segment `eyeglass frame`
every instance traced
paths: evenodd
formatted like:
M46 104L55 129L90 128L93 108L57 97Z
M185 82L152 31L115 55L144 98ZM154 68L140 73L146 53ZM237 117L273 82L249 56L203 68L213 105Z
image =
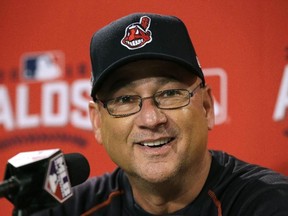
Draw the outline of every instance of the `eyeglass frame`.
M197 90L205 87L205 83L201 82L191 91L190 91L187 89L166 89L162 91L159 91L155 93L151 96L146 97L142 97L138 95L125 95L110 99L105 100L101 100L95 97L96 96L92 97L93 101L96 103L100 102L101 105L107 110L108 114L114 117L119 118L125 117L136 114L136 113L140 112L142 108L143 100L149 99L153 99L155 106L159 109L165 110L169 110L178 109L189 105L190 103L190 98L194 96ZM171 90L184 90L188 92L189 93L188 98L187 104L171 108L162 108L157 105L159 105L155 98L156 95L158 95L164 91L168 91ZM138 111L126 114L114 114L110 112L108 105L109 102L114 100L120 97L124 97L127 96L137 96L139 99L139 104L138 102L139 109Z

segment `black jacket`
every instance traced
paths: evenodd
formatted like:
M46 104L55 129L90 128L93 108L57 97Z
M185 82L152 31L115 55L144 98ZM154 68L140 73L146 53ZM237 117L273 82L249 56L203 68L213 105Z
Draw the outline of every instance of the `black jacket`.
M207 180L201 192L196 199L184 208L170 215L215 216L288 216L288 178L271 170L254 165L249 164L239 160L234 157L223 152L215 151L211 151L212 157L212 166ZM74 188L74 196L61 205L53 209L42 211L32 216L53 216L57 215L78 216L82 215L101 216L150 216L151 214L147 213L134 201L129 182L123 171L119 168L112 173L89 179L84 183Z

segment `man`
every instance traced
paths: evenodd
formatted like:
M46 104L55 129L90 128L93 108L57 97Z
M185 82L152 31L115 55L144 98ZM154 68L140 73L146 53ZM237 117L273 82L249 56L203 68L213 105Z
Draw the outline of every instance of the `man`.
M91 95L94 101L88 104L94 134L97 142L103 145L113 161L119 166L113 173L94 178L75 188L74 197L55 209L46 211L46 215L136 215L200 215L211 216L288 215L288 178L270 170L243 162L223 152L211 151L207 150L207 141L208 131L214 127L214 113L211 89L207 86L194 49L185 26L177 17L140 13L124 17L112 23L95 33L91 41L92 87Z

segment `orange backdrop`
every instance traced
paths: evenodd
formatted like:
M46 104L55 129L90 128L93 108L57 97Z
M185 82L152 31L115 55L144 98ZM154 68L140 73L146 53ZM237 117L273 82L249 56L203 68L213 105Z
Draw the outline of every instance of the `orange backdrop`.
M87 104L89 97L89 78L90 74L89 49L90 38L96 30L115 19L132 12L152 12L175 15L179 17L186 23L208 81L215 93L217 126L210 132L209 147L215 149L221 149L252 163L257 163L288 175L288 119L287 115L288 99L288 1L282 0L228 1L230 0L214 1L166 0L149 1L115 0L80 1L30 0L23 1L3 0L0 9L0 118L0 175L3 179L7 160L19 152L55 148L61 148L64 153L80 152L88 158L91 168L91 175L98 175L104 172L113 170L115 166L109 159L102 147L95 142L88 119ZM35 62L40 64L43 72L50 70L51 77L32 77L29 71ZM11 215L12 205L2 197L0 201L1 215ZM176 43L182 38L174 38Z

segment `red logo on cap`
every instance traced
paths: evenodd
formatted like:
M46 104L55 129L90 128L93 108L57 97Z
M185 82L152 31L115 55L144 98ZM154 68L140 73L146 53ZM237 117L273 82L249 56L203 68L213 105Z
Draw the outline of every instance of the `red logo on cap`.
M150 18L146 16L142 16L139 23L133 23L128 26L125 31L125 35L121 41L121 44L128 48L128 49L132 50L140 48L144 46L152 41L152 34L150 30L149 29L151 20Z

